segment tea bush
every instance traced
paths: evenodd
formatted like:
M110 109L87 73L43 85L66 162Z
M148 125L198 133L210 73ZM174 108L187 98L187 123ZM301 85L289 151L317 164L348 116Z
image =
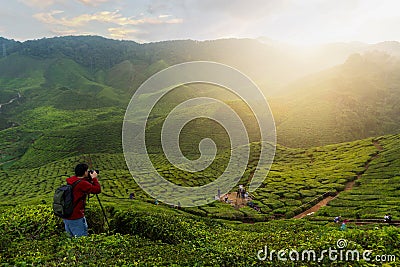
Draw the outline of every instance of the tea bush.
M257 257L257 253L267 246L268 250L295 249L299 251L310 249L317 251L335 247L338 239L347 239L349 249L372 250L374 255L382 254L400 256L400 229L393 227L380 227L372 229L365 229L349 225L348 231L340 231L338 224L322 222L310 222L302 220L278 220L260 223L247 224L203 218L191 215L179 215L175 212L169 211L159 213L128 209L106 208L109 212L112 234L101 233L79 238L68 238L64 233L61 226L53 216L49 207L44 204L24 207L3 207L0 219L2 244L0 258L0 263L4 266L258 266L262 265L271 266L303 265L312 266L364 266L368 263L364 261L352 261L348 262L332 261L326 256L321 262L307 261L292 262L278 260L276 253L272 260L260 261ZM376 262L372 262L367 266L380 266Z

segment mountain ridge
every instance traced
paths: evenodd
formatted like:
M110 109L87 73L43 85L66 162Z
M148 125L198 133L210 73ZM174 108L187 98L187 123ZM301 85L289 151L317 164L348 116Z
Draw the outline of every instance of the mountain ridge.
M304 65L303 74L318 69L300 79L297 70L301 69L303 61L312 55L318 58L327 53L319 51L291 58L299 52L283 47L277 48L270 44L266 45L251 39L227 39L204 41L183 40L141 44L130 41L119 41L96 36L69 36L19 42L1 38L0 43L7 42L6 56L0 57L0 95L1 103L5 103L19 93L23 96L12 103L3 107L0 112L0 130L15 126L22 135L19 141L0 147L7 160L11 157L20 158L31 146L30 136L49 135L52 130L46 125L46 118L51 119L51 113L60 114L69 121L69 112L76 110L87 112L88 116L94 118L92 111L102 108L107 112L101 114L103 122L113 126L116 118L122 120L127 103L137 88L149 77L159 71L174 64L194 60L212 60L233 66L247 75L256 82L267 97L272 108L277 126L278 142L289 147L307 147L356 140L372 136L395 133L399 130L398 109L399 89L398 60L396 56L388 56L375 48L390 50L395 53L400 46L399 42L385 42L370 46L374 50L365 52L366 44L350 43L351 48L346 48L346 44L332 45L346 61L329 68L322 67L340 59L328 57L323 65ZM42 115L34 128L26 127L21 114L42 114L43 110L49 111L48 117ZM360 52L347 54L353 51L360 46ZM189 94L196 98L196 89ZM290 84L283 88L278 84ZM79 124L77 117L77 122L64 127Z

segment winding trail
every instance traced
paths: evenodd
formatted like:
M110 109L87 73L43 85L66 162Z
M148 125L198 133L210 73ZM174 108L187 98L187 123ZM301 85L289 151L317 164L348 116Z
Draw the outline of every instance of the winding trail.
M0 111L2 107L6 105L8 105L12 103L18 99L21 98L21 95L18 91L18 93L17 97L16 97L12 99L6 103L0 103Z
M335 196L328 196L310 208L303 212L293 217L294 218L296 219L300 219L308 215L310 215L318 211L321 207L326 206L329 202L335 198L337 197Z
M354 186L356 181L361 178L361 177L368 169L371 162L372 161L378 157L379 157L379 152L383 150L383 148L379 143L377 140L373 140L373 145L377 148L377 152L366 162L364 166L364 170L360 173L355 177L357 178L352 181L347 182L343 191L341 192L351 190ZM340 192L335 196L328 196L320 201L316 204L310 208L303 212L293 217L293 218L298 219L304 218L306 216L316 212L322 207L325 206L331 201L337 197L337 196Z

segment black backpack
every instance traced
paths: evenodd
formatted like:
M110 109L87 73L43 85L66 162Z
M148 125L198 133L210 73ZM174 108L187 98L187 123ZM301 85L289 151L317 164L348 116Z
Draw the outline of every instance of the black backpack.
M63 218L67 218L71 216L73 212L73 210L75 206L78 201L74 204L73 201L73 188L81 181L80 179L76 181L71 185L67 184L60 187L55 190L55 192L53 200L53 211L56 216Z

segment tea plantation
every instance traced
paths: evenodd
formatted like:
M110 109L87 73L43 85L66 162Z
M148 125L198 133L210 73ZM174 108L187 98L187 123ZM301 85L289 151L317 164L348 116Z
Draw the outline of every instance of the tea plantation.
M347 183L356 179L357 175L365 171L365 164L377 151L370 138L362 141L305 149L294 149L278 147L273 165L267 177L259 189L252 194L252 198L255 204L261 208L261 212L255 212L247 207L237 210L233 206L221 203L213 203L208 206L196 208L186 208L187 212L226 219L241 220L245 217L260 221L283 216L289 218L307 208L316 199L325 193L334 193L342 191ZM153 202L135 183L126 166L123 154L95 154L70 157L46 164L40 167L29 169L11 169L0 173L3 179L3 190L0 194L2 203L17 204L22 201L32 203L51 203L53 193L55 188L65 182L65 179L72 175L74 166L78 163L91 161L94 167L101 170L100 180L103 187L102 199L106 202L122 205L129 200L129 193L134 192L138 200ZM210 167L199 173L184 172L169 164L164 157L157 155L152 156L153 162L160 174L176 184L184 186L195 186L209 183L218 177L224 170L225 154L221 154ZM248 167L239 183L246 185L257 164L258 157L251 157ZM259 149L259 144L253 143L251 147L255 154ZM30 159L41 160L40 153ZM237 191L237 186L232 191Z
M398 157L400 148L399 122L399 64L383 55L356 57L341 65L289 86L287 98L277 95L269 99L276 122L278 143L298 148L277 146L274 160L264 181L248 202L234 198L240 183L247 188L258 165L261 139L257 121L249 106L239 96L216 85L194 83L179 86L163 97L152 110L146 125L146 148L153 165L162 176L177 185L194 187L207 184L218 178L224 171L232 154L229 137L225 129L213 120L196 119L187 123L180 133L179 145L183 154L191 160L200 157L199 142L206 137L214 140L218 153L212 164L201 172L194 173L182 170L170 164L161 151L161 130L167 115L179 104L193 98L206 96L220 100L233 109L243 122L249 136L250 158L239 183L230 191L231 203L218 201L199 207L175 207L157 202L136 184L127 167L123 153L121 130L127 104L138 87L153 74L175 64L195 60L217 61L241 70L269 90L271 80L289 82L287 69L278 75L265 75L265 70L275 73L279 66L289 66L285 53L283 58L256 40L173 41L145 44L112 40L94 36L69 36L20 42L7 40L7 54L0 58L0 238L0 266L397 266L400 255L400 228L382 222L384 214L390 213L395 221L400 218L400 161ZM76 164L84 161L99 170L102 192L99 196L109 223L107 224L97 198L89 198L86 212L90 235L79 239L65 237L62 220L52 215L52 198L55 190L71 175ZM206 115L211 118L222 110L205 105L180 110L180 115ZM343 231L332 219L340 215L344 219L376 219L377 223L360 226L350 222ZM293 219L328 198L334 198L327 205L302 219ZM347 259L343 257L356 251L361 253L358 258ZM361 258L362 252L372 251L369 258ZM156 183L151 177L143 176L150 185ZM135 117L128 121L134 124L141 119ZM135 164L140 167L142 163L139 159ZM255 73L249 66L257 66Z
M400 233L399 228L385 227L374 229L350 228L346 231L340 231L334 223L317 224L301 220L278 220L264 223L246 224L239 224L183 214L178 211L163 207L135 204L133 208L125 209L108 207L108 215L111 220L108 232L104 231L99 223L102 213L94 207L87 214L93 232L90 236L72 240L64 235L61 222L53 216L49 206L44 205L10 208L3 208L0 217L0 243L1 249L0 260L4 266L76 266L246 266L286 266L290 262L282 260L271 251L288 250L297 250L301 256L304 250L316 250L316 258L312 256L292 261L293 265L322 266L369 266L382 265L376 259L376 255L384 255L387 262L393 264L395 259L391 256L400 254L398 245ZM336 255L335 261L326 254L323 258L322 250L337 249L337 240L344 240L348 243L346 249L360 251L371 250L372 254L367 259L345 258L339 259L340 251ZM267 258L260 250L267 250ZM280 256L288 259L288 254Z
M378 152L377 156L369 163L365 173L355 182L355 186L350 190L342 193L327 206L321 209L318 217L335 216L341 215L346 217L355 218L382 219L385 214L391 213L396 218L400 218L400 200L399 196L400 182L400 164L398 148L400 144L399 135L382 137L377 139L380 145L382 150Z
M71 156L33 168L10 168L0 172L2 182L0 226L1 262L4 266L44 265L49 266L111 266L259 266L263 265L278 266L296 265L319 266L380 266L382 262L361 260L331 260L326 256L319 262L310 258L291 262L281 260L276 254L261 261L256 254L267 246L268 251L291 250L301 251L313 249L318 252L331 248L336 249L338 239L345 239L349 250L373 250L373 256L386 255L387 264L394 265L394 258L399 257L399 247L400 229L386 224L359 226L349 223L346 231L341 231L339 225L332 223L333 217L340 215L345 219L364 218L382 218L385 213L390 212L396 220L400 216L399 201L396 192L400 186L397 172L400 162L396 156L399 145L399 134L377 138L307 149L294 149L278 146L274 162L268 175L261 187L252 194L253 202L262 209L257 211L249 207L240 207L217 201L205 206L193 208L175 208L163 204L155 205L154 200L138 187L127 169L123 154L100 153ZM103 189L100 199L105 209L110 225L105 224L104 218L96 198L89 198L87 215L91 236L78 239L65 237L62 221L52 215L51 204L54 189L63 183L78 162L90 162L100 170L100 179ZM223 170L226 154L219 154L214 166L205 170L200 174L186 173L173 167L162 156L153 155L153 162L161 174L176 184L192 186L208 183L216 178ZM308 219L288 219L314 205L327 191L337 197ZM253 155L240 182L246 186L257 163L258 143L251 143ZM354 184L351 190L343 191L352 180ZM131 192L135 192L135 199L128 199Z

